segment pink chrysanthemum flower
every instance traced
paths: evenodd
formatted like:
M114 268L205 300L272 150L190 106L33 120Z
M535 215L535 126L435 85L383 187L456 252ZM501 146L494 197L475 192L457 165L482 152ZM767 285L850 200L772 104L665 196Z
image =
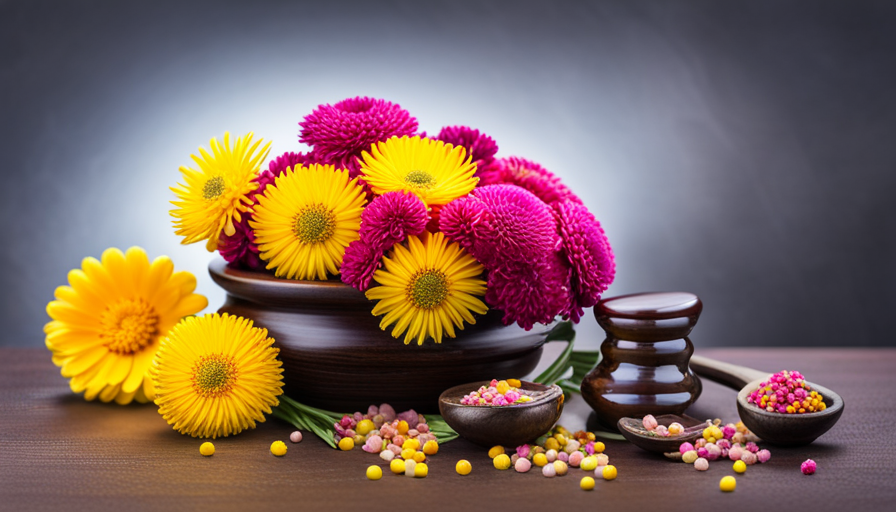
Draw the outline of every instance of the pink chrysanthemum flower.
M555 175L535 162L516 157L506 157L495 161L479 170L480 186L503 183L516 185L530 191L546 203L550 204L557 201L568 200L581 204L581 200Z
M487 292L485 298L488 306L505 312L502 321L506 326L514 322L529 331L536 323L549 324L555 317L568 309L570 300L570 270L562 258L555 252L549 252L537 261L530 263L515 263L489 271Z
M414 135L418 127L417 120L398 105L384 100L365 97L348 98L333 105L328 104L320 105L300 123L300 141L313 147L313 156L321 163L329 164L348 169L352 178L359 174L360 168L357 161L363 150L369 150L374 143L386 140L394 136Z
M568 200L554 203L553 208L562 242L562 252L572 269L572 281L575 304L578 308L593 306L597 303L601 295L613 281L615 274L615 259L606 235L600 224L585 206ZM576 312L570 311L572 317Z
M306 166L309 164L318 163L312 153L292 152L287 152L273 159L269 163L268 170L276 177L282 174L288 168L294 168L298 166Z
M494 248L488 244L479 244L476 250L477 240L492 240L495 236L491 226L491 216L485 203L472 195L458 198L444 206L441 210L439 216L439 230L445 234L449 239L458 243L474 256L481 263L488 269L495 260Z
M414 193L395 191L377 197L363 210L359 235L360 239L372 248L381 252L389 249L396 243L403 241L410 235L420 235L424 230L428 220L426 206Z
M475 189L470 195L483 203L489 215L487 222L481 223L481 228L472 228L474 241L469 250L473 256L489 269L508 262L522 262L531 263L542 259L559 248L559 241L556 225L550 207L530 192L513 185L495 185ZM460 229L452 226L450 230Z
M446 126L440 131L436 139L457 146L463 146L471 156L473 161L477 163L477 167L485 166L494 161L494 157L498 150L498 147L494 139L478 130L465 126Z
M234 266L256 270L261 270L265 269L265 263L259 258L259 250L255 242L255 236L249 224L252 215L251 210L243 214L240 222L234 223L235 233L231 235L222 234L219 239L218 251L227 262ZM259 183L259 187L247 196L252 205L256 204L256 197L264 192L267 185L273 183L277 175L270 170L260 172L252 181ZM279 161L283 156L274 159ZM274 160L271 165L272 168Z
M345 283L361 291L365 291L369 288L374 272L382 266L383 250L377 250L361 240L354 240L346 249L341 268L341 280Z

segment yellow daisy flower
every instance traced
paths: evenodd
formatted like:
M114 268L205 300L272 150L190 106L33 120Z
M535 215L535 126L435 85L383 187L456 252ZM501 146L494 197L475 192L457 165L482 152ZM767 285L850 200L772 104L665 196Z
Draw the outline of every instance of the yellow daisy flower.
M51 350L53 363L61 367L62 376L70 379L70 387L74 393L83 393L87 400L115 401L124 405L134 400L143 403L153 400L154 394L149 369L161 337L184 316L194 314L207 307L207 298L193 293L197 279L189 272L173 272L175 266L167 256L160 256L150 263L144 249L132 246L125 254L114 248L106 249L100 261L90 257L83 259L81 268L68 272L69 286L59 286L55 292L56 299L47 305L47 312L53 320L45 325L46 347Z
M346 247L358 237L365 196L357 178L350 180L348 170L335 170L333 165L312 165L288 170L275 179L275 183L266 187L253 211L251 223L262 260L268 261L267 269L276 268L275 276L303 280L325 280L328 273L337 274L341 266Z
M271 346L274 342L266 329L254 327L251 320L232 315L218 313L186 318L175 326L164 340L153 361L151 373L156 393L155 402L165 420L178 432L196 437L209 438L225 437L255 427L257 422L265 422L264 413L271 414L271 407L279 405L277 397L282 394L282 363L276 358L280 350Z
M180 200L170 202L177 207L169 213L175 218L173 222L177 235L184 236L183 245L207 240L207 248L210 252L215 250L222 230L228 237L235 233L234 221L241 222L241 213L246 211L251 204L248 194L259 187L253 180L257 175L261 164L269 153L270 141L258 151L261 140L253 142L253 133L238 138L233 146L230 145L230 134L225 132L223 146L214 138L210 139L211 155L202 148L198 148L201 156L191 155L199 170L183 166L179 168L186 182L170 188Z
M370 186L374 193L380 195L393 191L408 191L414 193L428 206L443 205L472 191L479 179L475 177L476 167L471 156L467 156L465 148L426 138L404 136L391 138L373 145L370 152L363 152L361 166L364 181Z
M486 282L480 278L484 268L457 244L449 242L442 233L427 233L420 237L412 236L408 238L408 247L397 243L388 256L383 258L384 268L376 271L373 278L381 285L370 289L366 293L367 299L379 301L371 312L375 315L385 314L380 324L382 330L395 323L391 336L397 338L406 331L405 345L415 338L420 346L428 336L440 344L444 332L451 338L455 337L455 326L462 330L465 322L475 325L475 319L471 313L485 314L488 307L478 298L486 293Z

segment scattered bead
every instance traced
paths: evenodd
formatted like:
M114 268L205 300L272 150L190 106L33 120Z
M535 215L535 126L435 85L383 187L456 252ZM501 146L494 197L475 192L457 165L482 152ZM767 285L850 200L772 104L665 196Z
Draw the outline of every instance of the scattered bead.
M412 457L414 461L418 463L422 463L425 462L426 458L426 454L421 451L416 451Z
M548 462L553 462L557 460L557 456L558 452L556 450L550 449L545 453Z
M677 435L681 434L684 429L683 425L679 424L681 423L674 422L668 426L668 433L671 435Z
M568 461L567 461L570 466L575 467L580 467L582 462L584 461L586 457L580 450L569 455ZM595 467L596 465L596 458L595 461ZM594 456L588 456L593 457Z
M503 446L494 446L488 451L488 456L493 459L499 455L506 453Z
M609 459L607 455L603 454L600 454L596 455L598 466L599 467L603 466L607 466L609 462Z
M662 425L658 425L654 430L654 434L655 433L660 436L664 437L668 437L670 434L666 426Z
M602 477L606 480L614 480L617 476L617 470L615 466L611 465L603 466L602 473Z
M605 444L602 442L594 442L593 447L594 453L599 454L605 451Z
M356 433L360 435L365 435L376 428L374 423L369 419L364 419L359 422L355 428Z
M545 441L544 445L544 449L547 451L552 450L556 451L560 449L560 445L558 441L554 438L549 438Z
M405 460L405 467L404 465L405 470L404 472L405 476L414 477L415 475L415 470L417 463L412 459L410 460Z
M515 471L520 473L524 473L528 472L531 468L531 463L528 459L524 458L520 458L515 462L514 467Z
M808 459L801 464L801 472L805 475L811 475L815 473L817 468L817 465L815 461L811 459Z
M423 446L423 452L427 455L433 455L437 454L439 449L439 445L437 441L433 440L428 440Z
M694 445L689 442L685 442L680 445L679 450L681 454L683 454L689 451L694 451L695 449Z
M460 475L465 476L470 474L472 470L472 467L470 462L466 460L459 460L456 465L456 472Z
M395 474L403 474L406 469L406 465L405 461L401 459L395 458L390 463L390 470Z
M682 460L686 463L691 464L695 462L699 457L697 452L693 450L687 452L682 455Z
M732 476L726 476L721 479L720 484L720 490L724 492L733 492L736 487L736 479Z
M354 440L349 437L345 437L340 439L338 443L338 448L343 451L349 451L353 449L355 445Z
M511 465L510 457L503 453L496 456L493 460L493 464L496 469L503 470L509 469Z
M766 449L763 449L756 453L759 463L763 463L767 462L770 458L771 456L770 451Z
M593 490L595 486L595 480L591 477L586 476L581 479L580 484L580 489L588 491Z
M295 431L291 433L289 438L292 443L298 443L302 441L303 439L303 434L299 431Z
M569 455L567 452L563 451L564 452L559 452L557 456L557 460L566 463L568 463L569 459ZM580 453L582 452L575 451L572 453Z
M546 455L543 453L538 453L533 456L532 462L537 466L540 467L547 466L548 462Z
M580 466L583 470L588 471L592 471L597 468L598 464L598 458L594 456L590 456L582 459Z
M281 441L276 441L271 444L270 449L271 453L276 456L280 457L284 456L287 452L287 447L285 443Z
M642 420L642 424L645 429L649 431L652 431L658 427L658 423L653 415L647 414Z
M706 458L700 457L694 462L694 466L696 470L701 471L705 471L709 469L709 462Z
M745 462L741 460L739 460L734 462L733 466L733 470L737 473L742 474L746 472L747 468L747 466Z
M747 465L753 465L758 462L758 458L756 454L749 451L743 451L741 455L741 460Z
M395 455L392 451L388 450L383 450L380 454L380 458L387 462L391 462L394 459Z
M214 455L215 451L215 448L212 442L205 442L201 444L199 451L200 451L201 455L208 457Z
M563 476L567 474L568 470L568 466L564 461L556 460L553 464L557 476Z
M382 478L383 474L382 470L380 466L374 465L370 465L366 471L366 475L369 480L378 480Z
M428 468L427 464L423 463L417 463L414 467L414 478L424 478L428 476Z
M550 478L556 476L556 469L553 464L546 464L542 469L543 476Z

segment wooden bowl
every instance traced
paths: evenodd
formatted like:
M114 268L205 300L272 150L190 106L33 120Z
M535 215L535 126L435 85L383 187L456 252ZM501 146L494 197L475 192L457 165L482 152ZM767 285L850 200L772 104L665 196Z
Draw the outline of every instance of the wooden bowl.
M223 259L218 258L208 265L211 278L227 292L226 301L219 311L252 319L257 326L267 328L276 342L284 369L285 393L292 398L306 404L338 412L366 411L370 404L389 403L398 410L413 408L419 412L434 412L438 410L438 397L443 390L461 383L496 378L517 378L533 370L541 357L546 331L535 329L527 332L516 325L503 326L500 312L492 310L458 333L455 339L445 338L440 345L428 340L424 345L407 345L379 328L380 317L371 315L373 304L362 293L338 281L302 281L279 279L269 274L235 269L227 266Z
M664 437L653 435L643 427L643 418L635 418L623 417L618 422L618 430L629 442L647 451L659 453L679 452L680 445L685 442L693 442L702 437L702 433L707 423L689 416L669 415L661 415L656 417L658 425L663 425L667 427L674 422L678 422L685 428L684 432L678 435Z
M556 424L563 410L564 398L562 390L556 385L549 386L523 381L520 388L529 391L540 391L545 393L529 403L510 406L473 406L460 404L462 397L467 394L489 384L490 380L455 386L445 391L439 398L439 409L446 423L467 440L482 446L499 446L514 447L531 442L547 432Z

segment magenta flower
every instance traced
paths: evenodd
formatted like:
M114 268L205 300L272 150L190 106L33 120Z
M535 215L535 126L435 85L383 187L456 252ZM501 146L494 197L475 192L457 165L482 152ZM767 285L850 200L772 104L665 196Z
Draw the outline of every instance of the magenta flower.
M249 224L252 215L251 211L242 212L240 222L235 222L234 226L236 230L233 235L222 234L219 239L218 251L225 260L232 266L254 270L264 270L266 265L259 256L259 250L255 242L255 236ZM267 185L273 183L277 175L269 170L260 172L253 180L259 185L257 189L249 194L252 204L256 204L256 197L264 192Z
M374 272L382 266L383 251L375 249L361 240L354 240L346 248L340 272L341 280L345 283L361 291L365 291L369 288Z
M286 171L287 167L295 169L296 167L315 163L319 163L311 153L306 153L286 152L270 161L268 169L275 177L279 176Z
M424 231L428 220L426 206L415 194L397 191L387 193L374 199L363 211L359 234L360 240L375 250L382 252L386 251L396 243L404 241L408 236L418 235Z
M495 255L491 246L487 244L481 244L477 252L473 254L473 248L477 240L489 240L494 238L495 234L491 226L491 216L485 203L472 196L464 196L448 203L440 210L439 229L450 239L458 243L474 256L481 263L490 265L495 259Z
M465 126L448 126L443 128L436 137L436 139L457 146L462 146L467 150L467 154L472 157L472 160L477 163L477 168L486 166L494 161L494 157L498 150L498 147L494 139L476 129Z
M615 274L615 260L612 250L605 234L599 223L584 205L567 200L552 204L562 241L562 252L572 269L572 288L576 302L568 314L574 318L581 315L581 308L595 305L602 294L613 281Z
M505 312L502 320L505 326L515 322L528 331L537 323L549 324L557 315L569 309L570 297L570 270L556 252L550 252L539 260L532 263L517 263L490 270L488 277L488 286L485 299L488 306Z
M359 175L360 169L357 159L363 150L369 150L374 143L384 141L393 136L414 135L418 127L416 119L398 105L384 100L365 97L348 98L333 105L328 104L320 105L299 124L301 128L299 140L313 147L313 155L320 163L331 164L348 169L353 177Z
M580 199L555 175L535 162L516 157L507 157L495 161L479 170L480 186L495 184L511 184L519 186L533 193L543 201L550 204L557 201L566 200L581 203Z

